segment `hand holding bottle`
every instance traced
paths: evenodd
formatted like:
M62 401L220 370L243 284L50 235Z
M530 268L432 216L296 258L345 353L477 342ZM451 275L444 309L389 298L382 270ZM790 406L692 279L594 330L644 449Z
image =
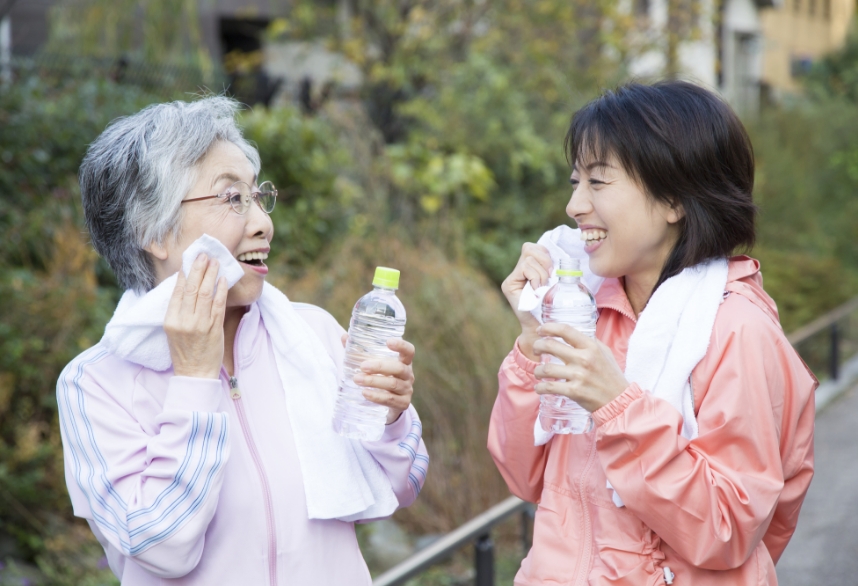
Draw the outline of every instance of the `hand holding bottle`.
M388 348L399 354L399 358L383 358L364 361L360 366L362 373L356 374L353 379L356 384L367 388L363 388L363 396L371 402L388 407L388 412L386 424L390 424L397 420L403 411L409 407L413 393L414 376L412 366L415 349L414 345L402 339L390 339L387 343Z
M559 359L563 364L543 363L536 367L534 374L541 381L535 385L534 390L539 394L550 394L564 396L574 401L590 413L602 407L624 392L629 385L609 347L597 339L588 337L571 326L559 323L546 323L538 328L538 334L542 337L533 344L534 352L538 355L549 354ZM554 339L559 337L563 342Z

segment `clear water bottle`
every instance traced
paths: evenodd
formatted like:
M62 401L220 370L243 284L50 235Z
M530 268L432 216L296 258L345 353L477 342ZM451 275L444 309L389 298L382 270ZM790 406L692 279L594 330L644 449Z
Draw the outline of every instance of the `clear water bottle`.
M570 325L591 338L595 337L597 311L594 298L581 281L580 261L576 259L562 259L556 273L560 280L544 296L542 304L542 315L544 323L561 323ZM540 395L539 419L542 429L557 434L582 433L589 431L593 424L591 414L577 403L566 397L555 395ZM563 364L558 358L543 354L544 362Z
M361 373L360 364L371 358L399 358L398 353L389 349L386 344L390 338L403 338L406 321L405 308L394 292L399 288L400 271L384 267L377 267L373 281L373 290L358 300L353 310L348 332L342 376L333 419L333 427L339 435L355 439L378 440L383 435L389 408L366 400L362 393L363 387L354 383L354 375Z

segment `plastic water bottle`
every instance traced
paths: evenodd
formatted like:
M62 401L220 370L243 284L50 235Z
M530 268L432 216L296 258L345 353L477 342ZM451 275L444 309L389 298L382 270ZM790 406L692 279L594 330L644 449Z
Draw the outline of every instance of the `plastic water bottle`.
M394 292L399 288L400 270L377 266L372 284L374 289L359 299L354 307L349 327L341 382L333 419L333 427L339 435L355 439L378 440L383 435L389 408L366 400L362 393L363 388L354 382L355 374L361 373L360 366L364 361L374 358L399 358L398 353L389 349L386 344L389 339L403 337L406 321L405 308Z
M595 337L597 311L594 298L581 281L580 262L576 259L562 259L556 273L560 280L544 296L542 304L542 315L544 323L561 323L570 325L589 337ZM539 419L542 429L556 434L583 433L592 429L592 418L589 412L569 398L556 395L540 395ZM564 364L558 358L544 354L545 362Z

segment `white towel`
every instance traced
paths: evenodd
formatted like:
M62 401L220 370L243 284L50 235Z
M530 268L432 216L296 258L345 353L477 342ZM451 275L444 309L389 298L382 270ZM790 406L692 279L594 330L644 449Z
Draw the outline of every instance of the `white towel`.
M691 373L707 351L718 308L723 301L728 271L728 260L721 258L684 269L681 273L665 281L653 294L641 315L630 338L626 361L625 377L628 381L637 383L641 388L670 403L683 417L682 435L690 440L698 436L698 430L694 410L693 391L690 383ZM579 231L562 226L542 236L539 243L548 237L552 243L574 258L583 253L583 246L574 244ZM535 445L545 444L554 435L541 429L537 419L534 428ZM548 288L544 287L530 293L539 299L533 307L519 305L520 310L531 309L535 312L540 311L541 300ZM582 262L585 283L588 282L589 265ZM612 498L618 507L623 506L621 498L615 491ZM600 286L602 281L590 274L589 282ZM559 258L552 252L555 267L559 266ZM549 236L560 231L560 237ZM534 303L531 297L527 303Z
M340 519L346 521L386 517L396 510L398 502L390 483L380 466L360 442L341 437L333 431L331 421L338 385L335 366L318 336L297 313L286 296L266 282L259 303L262 320L272 340L277 368L285 394L287 407L303 478L309 519ZM171 359L163 324L177 275L173 275L141 297L126 290L100 342L110 351L124 359L154 370L163 371L171 368ZM203 251L220 262L220 275L226 276L231 288L245 273L233 255L216 239L204 235L183 253L183 270L187 273L198 254Z
M553 262L553 266L550 276L549 283L534 290L530 283L526 283L520 297L518 309L522 311L530 311L538 321L542 323L541 303L544 296L551 287L559 281L555 273L562 259L578 259L583 273L582 281L594 296L605 279L592 273L589 269L589 258L584 249L584 242L580 239L581 231L562 224L553 230L546 232L536 243L547 248Z

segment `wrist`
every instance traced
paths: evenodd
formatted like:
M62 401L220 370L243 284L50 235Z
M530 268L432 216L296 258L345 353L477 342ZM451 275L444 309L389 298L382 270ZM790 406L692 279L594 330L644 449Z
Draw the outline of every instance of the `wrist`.
M540 362L540 358L534 353L533 346L536 340L540 339L540 336L536 333L535 329L531 330L523 330L519 336L517 341L520 350L525 357L535 362Z

